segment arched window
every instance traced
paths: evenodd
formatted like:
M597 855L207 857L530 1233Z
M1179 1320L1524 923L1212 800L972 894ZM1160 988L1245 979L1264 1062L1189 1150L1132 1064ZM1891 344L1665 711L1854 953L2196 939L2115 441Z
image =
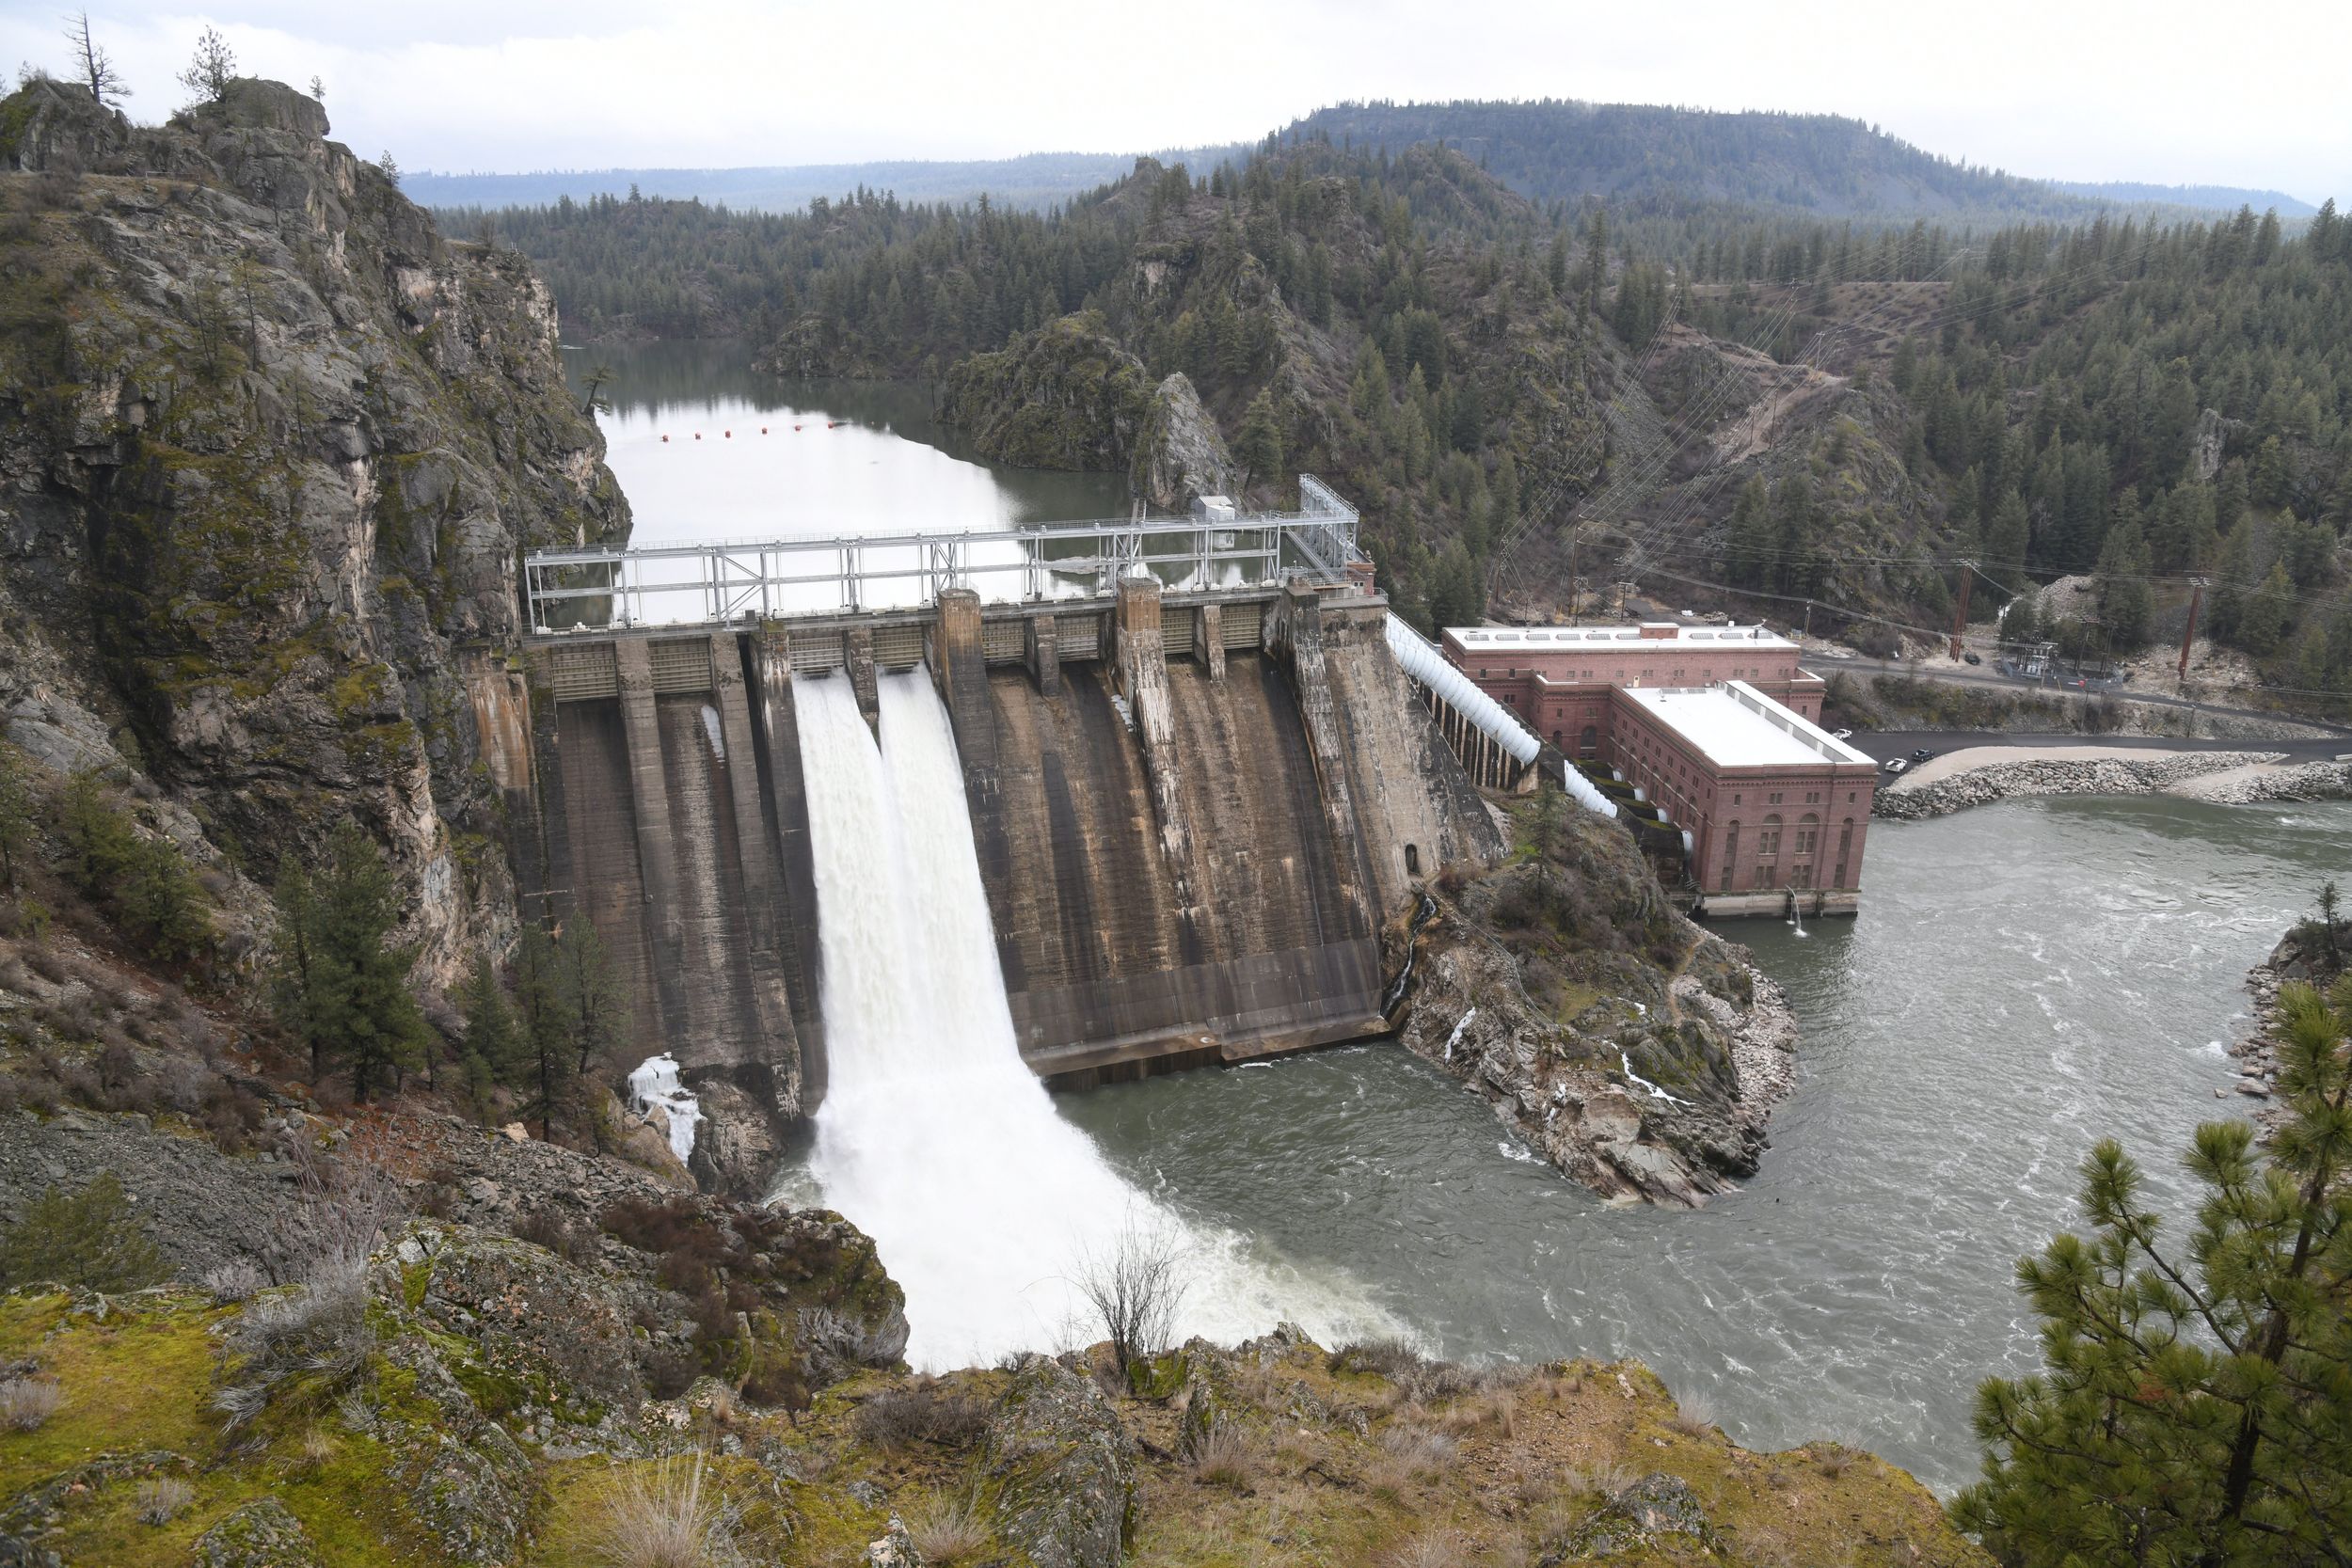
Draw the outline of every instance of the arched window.
M1761 860L1769 862L1776 858L1779 851L1782 828L1782 817L1777 814L1771 814L1764 818L1759 831L1757 842L1757 854Z
M1819 819L1816 815L1808 813L1802 817L1796 832L1793 852L1795 859L1808 860L1815 854L1819 834Z
M1597 753L1597 729L1596 725L1588 723L1581 730L1580 739L1580 754L1589 757Z

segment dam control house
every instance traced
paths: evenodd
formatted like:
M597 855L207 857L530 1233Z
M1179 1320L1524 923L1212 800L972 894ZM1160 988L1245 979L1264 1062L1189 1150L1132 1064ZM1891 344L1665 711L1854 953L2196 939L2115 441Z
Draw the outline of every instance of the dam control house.
M1441 633L1447 661L1577 767L1613 773L1689 835L1686 889L1697 912L1719 915L1857 912L1864 847L1878 771L1870 758L1819 727L1826 683L1798 667L1798 644L1761 627L1648 624L1581 627L1452 627Z

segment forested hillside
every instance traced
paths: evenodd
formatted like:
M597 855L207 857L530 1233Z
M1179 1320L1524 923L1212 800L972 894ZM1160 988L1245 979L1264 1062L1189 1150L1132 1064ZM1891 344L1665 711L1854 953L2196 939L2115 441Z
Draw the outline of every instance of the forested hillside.
M1831 216L1993 215L2009 217L2088 215L2090 205L2048 184L1933 155L1855 119L1827 115L1710 111L1661 106L1547 100L1530 103L1345 103L1320 109L1293 127L1292 133L1390 149L1442 140L1534 200L1576 205L1589 198L1635 207L1671 210L1699 203L1724 202Z
M2195 574L2212 576L2203 628L2257 660L2267 685L2332 700L2352 689L2352 623L2340 552L2352 469L2352 315L2345 225L2329 207L2294 234L2273 214L2152 224L2103 213L2076 222L1821 221L1724 199L1547 205L1524 198L1464 150L1369 145L1344 121L1337 134L1270 139L1242 164L1200 171L1152 163L1054 214L913 205L867 191L794 216L736 216L691 203L612 199L499 215L496 229L547 269L571 334L731 332L752 339L780 373L915 377L954 386L944 413L969 429L1011 430L990 402L1060 398L1070 428L1026 417L1008 459L1120 467L1148 388L1182 371L1269 501L1263 476L1311 468L1362 503L1385 580L1411 614L1544 616L1565 608L1571 554L1590 593L1628 579L1671 598L1797 617L1810 599L1822 626L1886 649L1947 625L1973 559L1972 616L1982 622L2020 593L2074 574L2097 580L2010 612L2006 634L2049 634L2086 657L2122 656L2182 633ZM1749 171L1834 147L1878 145L1851 122L1718 116L1708 136L1761 138L1736 157L1698 137L1687 156ZM1995 178L1901 150L1891 164L1956 198ZM1078 409L1054 364L1089 372L1122 407Z

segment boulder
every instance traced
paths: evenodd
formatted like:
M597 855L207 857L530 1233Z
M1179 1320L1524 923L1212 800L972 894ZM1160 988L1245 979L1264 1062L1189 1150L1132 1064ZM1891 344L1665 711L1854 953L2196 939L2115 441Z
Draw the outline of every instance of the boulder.
M1041 1568L1118 1568L1133 1529L1137 1453L1110 1402L1092 1380L1051 1358L1033 1354L1021 1359L1009 1390L990 1423L977 1470L982 1489L993 1504L999 1537Z
M193 1561L195 1568L318 1568L323 1560L294 1516L274 1498L263 1498L238 1508L204 1533L197 1542Z

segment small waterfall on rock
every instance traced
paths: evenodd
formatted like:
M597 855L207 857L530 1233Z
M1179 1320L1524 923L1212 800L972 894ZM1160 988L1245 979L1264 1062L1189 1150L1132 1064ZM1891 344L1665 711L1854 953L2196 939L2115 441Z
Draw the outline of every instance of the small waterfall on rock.
M882 745L876 746L845 679L795 680L794 692L818 898L822 1007L830 1074L809 1168L825 1202L871 1234L909 1299L911 1362L934 1369L986 1363L1012 1349L1045 1349L1099 1338L1073 1284L1085 1258L1108 1256L1128 1226L1180 1227L1177 1219L1110 1169L1087 1136L1062 1118L1018 1053L947 714L925 674L919 672L881 680ZM1230 1340L1263 1333L1288 1317L1327 1340L1400 1330L1342 1278L1314 1278L1252 1253L1240 1236L1183 1226L1191 1277L1179 1331Z

